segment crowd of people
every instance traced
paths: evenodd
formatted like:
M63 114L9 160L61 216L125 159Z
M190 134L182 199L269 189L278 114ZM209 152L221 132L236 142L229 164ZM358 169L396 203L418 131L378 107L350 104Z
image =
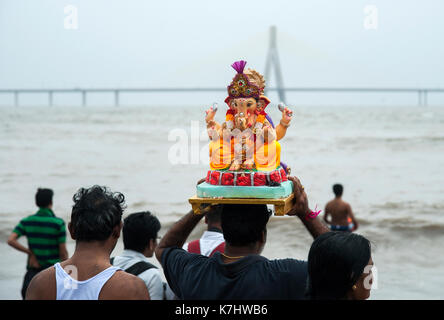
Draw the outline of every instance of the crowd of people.
M67 228L71 237L76 243L74 253L69 257L66 247L66 228L63 220L55 216L53 209L53 192L49 189L39 189L36 194L36 204L39 208L35 214L21 220L9 237L8 244L28 255L27 268L23 283L22 292L23 299L92 300L97 299L210 300L367 299L370 295L372 280L371 268L373 264L370 243L366 238L352 232L359 227L349 204L341 200L343 187L337 184L332 187L336 197L326 205L324 219L316 216L310 208L305 190L298 178L289 177L295 187L292 208L286 215L293 216L301 222L314 239L308 254L308 261L291 258L270 260L261 255L267 241L267 224L272 213L266 205L227 204L202 207L201 214L194 214L192 210L174 224L159 241L160 220L148 211L129 214L122 222L125 205L125 196L101 186L80 189L73 197L74 203ZM208 228L200 238L185 243L200 220L204 218ZM122 233L124 249L118 256L111 255ZM27 236L28 247L23 246L17 239L21 236ZM154 254L160 264L161 270L149 261Z

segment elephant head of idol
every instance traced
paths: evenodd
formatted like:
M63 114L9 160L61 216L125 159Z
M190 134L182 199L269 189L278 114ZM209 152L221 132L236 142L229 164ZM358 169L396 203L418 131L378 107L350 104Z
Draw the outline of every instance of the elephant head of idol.
M264 114L265 107L271 102L267 97L263 95L265 86L265 81L262 75L257 72L257 71L250 69L244 72L246 61L237 61L231 66L238 72L227 89L228 95L225 101L229 107L227 114L227 121L233 120L233 127L242 131L249 128L253 128L257 117L260 114Z

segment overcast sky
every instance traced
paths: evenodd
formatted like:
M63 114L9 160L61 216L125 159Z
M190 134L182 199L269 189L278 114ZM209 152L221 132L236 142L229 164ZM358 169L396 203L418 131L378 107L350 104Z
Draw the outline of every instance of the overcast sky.
M72 0L0 0L0 88L147 87L185 87L189 86L212 87L226 86L235 74L230 65L234 60L245 59L251 67L263 73L269 42L269 26L277 26L277 42L285 86L297 86L444 87L444 1L437 0L411 1L406 0L374 1L349 0L265 1L220 1ZM77 29L67 29L65 24L68 14L64 10L70 4L77 9ZM377 9L377 29L366 29L365 22L370 16L364 10L369 4Z

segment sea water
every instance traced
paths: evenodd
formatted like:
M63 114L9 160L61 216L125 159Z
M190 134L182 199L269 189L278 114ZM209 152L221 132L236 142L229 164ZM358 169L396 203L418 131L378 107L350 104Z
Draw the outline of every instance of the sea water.
M281 141L282 149L281 160L292 168L292 175L299 177L308 195L310 207L323 208L333 196L331 188L334 183L344 184L344 200L350 203L360 226L357 232L371 240L376 273L370 299L444 299L444 258L442 254L444 234L444 107L335 107L294 107L294 118L286 136ZM177 220L191 209L187 199L194 195L196 183L208 170L208 139L205 132L204 113L206 106L118 107L0 107L0 299L19 299L22 280L25 271L26 255L8 246L6 241L13 228L22 218L35 212L34 195L38 186L54 189L54 210L57 216L69 222L73 195L81 187L89 187L96 184L106 186L125 195L127 206L124 216L132 212L148 210L155 214L162 223L161 235ZM271 259L289 257L306 260L313 239L296 217L272 217L268 225L268 239L263 255ZM267 108L275 123L279 123L280 113L277 107L271 105ZM206 227L202 220L189 239L197 239ZM215 119L221 123L225 117L221 106ZM73 254L74 242L68 237L68 251ZM120 240L112 255L119 254L123 246ZM173 152L180 145L182 153Z

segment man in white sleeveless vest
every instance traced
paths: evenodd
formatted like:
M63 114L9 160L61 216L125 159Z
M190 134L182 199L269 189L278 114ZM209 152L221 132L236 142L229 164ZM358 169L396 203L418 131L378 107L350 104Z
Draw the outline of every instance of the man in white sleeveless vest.
M71 216L71 221L68 226L72 239L76 240L76 248L72 257L41 272L31 281L26 294L26 299L63 300L86 300L109 299L113 300L134 299L149 299L149 294L144 282L140 278L122 271L120 268L115 267L110 264L110 255L116 244L122 228L122 215L125 204L124 197L121 193L113 193L105 187L94 186L88 189L81 188L73 197L74 203Z

